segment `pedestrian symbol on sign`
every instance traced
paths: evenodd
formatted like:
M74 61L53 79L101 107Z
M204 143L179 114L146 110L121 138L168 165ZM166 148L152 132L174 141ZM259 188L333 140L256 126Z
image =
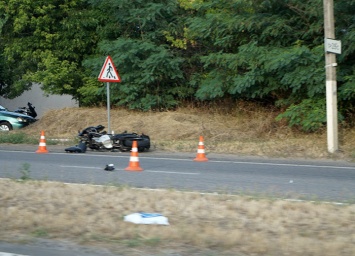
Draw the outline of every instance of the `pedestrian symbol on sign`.
M112 72L112 67L110 63L108 63L108 67L106 77L109 78L116 78L113 74L112 76L111 70Z

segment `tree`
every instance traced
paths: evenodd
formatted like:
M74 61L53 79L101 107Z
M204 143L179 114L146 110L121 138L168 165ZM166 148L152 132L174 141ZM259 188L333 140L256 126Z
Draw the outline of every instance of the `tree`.
M0 2L0 95L12 98L29 88L32 82L39 82L47 93L63 94L68 93L85 105L105 104L105 87L96 79L107 55L111 56L122 78L122 83L112 86L112 104L146 111L173 108L185 101L215 101L226 98L258 101L277 106L286 112L279 117L288 119L293 126L299 124L308 130L315 130L323 125L325 112L325 93L323 5L321 0L302 1L298 0L82 0L47 0L31 2L27 0L8 0ZM355 0L340 0L335 2L336 32L337 39L342 40L343 52L338 58L339 70L337 74L339 93L340 117L348 118L354 115L355 79L355 47L352 42L355 38ZM319 117L317 122L310 120L315 116Z
M33 82L41 83L43 90L48 93L57 94L69 94L76 98L80 97L76 90L82 86L86 71L81 67L81 62L86 54L91 54L98 39L95 33L95 28L99 22L95 17L94 12L85 0L56 1L48 0L38 1L16 0L0 1L0 13L5 13L6 20L3 24L1 32L1 50L0 55L6 69L6 74L2 76L2 82L1 95L10 98L14 98L30 88Z
M198 56L202 67L189 82L198 86L196 97L202 100L213 100L226 97L232 97L237 100L242 99L263 101L287 108L293 104L303 106L312 111L309 106L313 104L318 106L324 103L325 91L323 32L323 7L321 1L315 0L305 2L297 0L271 1L256 0L252 1L230 1L208 0L194 6L198 13L188 20L188 27L190 39L195 41L197 46L203 49L202 54ZM346 36L351 37L353 18L346 15L339 18L339 22L347 31ZM350 82L353 73L348 70L339 75L340 81L340 88L349 88L351 83L345 86L344 79ZM348 9L348 14L353 13L353 2L340 1L338 5ZM301 115L300 119L294 118L302 123L302 118L309 118L315 115ZM316 107L317 114L321 108L325 117L325 103L323 108ZM347 96L353 97L352 89L348 90ZM290 108L285 111L291 111L297 108ZM338 32L340 39L344 36ZM344 73L350 74L349 78Z
M6 84L5 81L9 78L6 78L6 74L5 69L6 71L4 57L2 53L0 51L0 91L1 93L3 86L4 88ZM0 14L0 34L1 34L3 27L7 19L7 17L5 13L1 13L3 14ZM0 40L0 49L2 49L3 48L2 43Z
M266 98L275 100L283 100L287 97L299 98L301 91L303 96L307 95L314 96L314 85L322 82L318 75L322 70L318 66L322 60L322 52L319 37L322 32L321 23L314 16L314 12L306 13L302 18L294 13L293 8L297 9L302 8L293 6L285 1L223 1L211 0L203 3L198 9L199 13L188 21L191 39L205 49L204 54L199 56L203 68L192 82L200 84L196 96L201 99L212 99L232 95L237 98L255 98L259 99ZM317 20L316 24L308 23L306 28L300 24L306 25L306 20ZM308 3L308 8L317 13L317 8ZM314 72L308 72L311 65Z
M337 56L337 61L339 64L339 68L337 71L337 79L340 86L338 92L339 111L344 114L348 121L353 125L355 124L354 118L355 114L355 106L354 102L355 96L355 46L353 42L355 41L355 21L354 17L355 9L355 1L353 0L344 2L335 2L336 28L336 34L342 43L342 54Z
M169 0L153 1L131 0L117 0L108 2L96 1L91 1L92 5L106 14L106 25L100 28L100 42L97 50L99 57L89 57L85 62L85 66L97 73L99 65L103 63L103 56L110 55L113 59L122 79L122 83L111 87L113 104L127 106L133 109L149 110L154 109L158 110L175 107L179 102L179 98L185 97L186 93L179 89L180 85L184 83L185 79L182 68L184 62L179 49L170 45L169 38L174 34L179 33L183 23L178 18L181 11L177 1ZM86 94L86 88L82 88L81 92ZM94 87L86 87L89 92ZM102 86L101 93L106 93Z

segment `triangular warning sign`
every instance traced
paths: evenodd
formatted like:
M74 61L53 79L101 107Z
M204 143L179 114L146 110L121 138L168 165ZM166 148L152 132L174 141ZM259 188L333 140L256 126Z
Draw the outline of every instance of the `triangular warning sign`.
M121 82L121 79L118 73L110 56L109 55L106 59L104 64L99 75L98 80L102 82Z

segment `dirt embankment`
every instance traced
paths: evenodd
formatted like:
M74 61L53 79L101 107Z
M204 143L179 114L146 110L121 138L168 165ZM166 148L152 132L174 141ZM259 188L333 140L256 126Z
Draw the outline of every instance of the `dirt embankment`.
M351 160L355 158L355 129L340 129L339 134L340 152L331 155L327 151L327 139L326 130L318 133L308 134L289 127L283 122L276 122L275 118L279 112L248 105L240 105L231 110L217 109L181 108L175 111L157 112L140 112L117 108L110 110L110 122L111 128L116 134L124 131L140 133L145 133L151 137L153 148L171 151L196 151L200 134L204 136L206 152L225 153L248 155L278 157L323 158L344 159ZM101 124L107 127L108 119L106 108L63 108L65 109L48 111L38 122L25 129L25 132L38 136L40 130L45 130L47 138L74 138L79 130L89 126L95 126Z

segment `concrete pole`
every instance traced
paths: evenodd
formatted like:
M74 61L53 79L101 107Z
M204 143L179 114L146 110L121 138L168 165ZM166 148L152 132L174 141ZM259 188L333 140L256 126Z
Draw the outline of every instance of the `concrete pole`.
M335 53L330 53L326 52L325 55L326 84L326 89L327 123L327 133L328 153L335 153L338 149L338 128L337 105L337 92L336 69L336 57ZM325 38L331 39L335 39L334 18L334 5L333 0L323 0L324 10L324 24Z

